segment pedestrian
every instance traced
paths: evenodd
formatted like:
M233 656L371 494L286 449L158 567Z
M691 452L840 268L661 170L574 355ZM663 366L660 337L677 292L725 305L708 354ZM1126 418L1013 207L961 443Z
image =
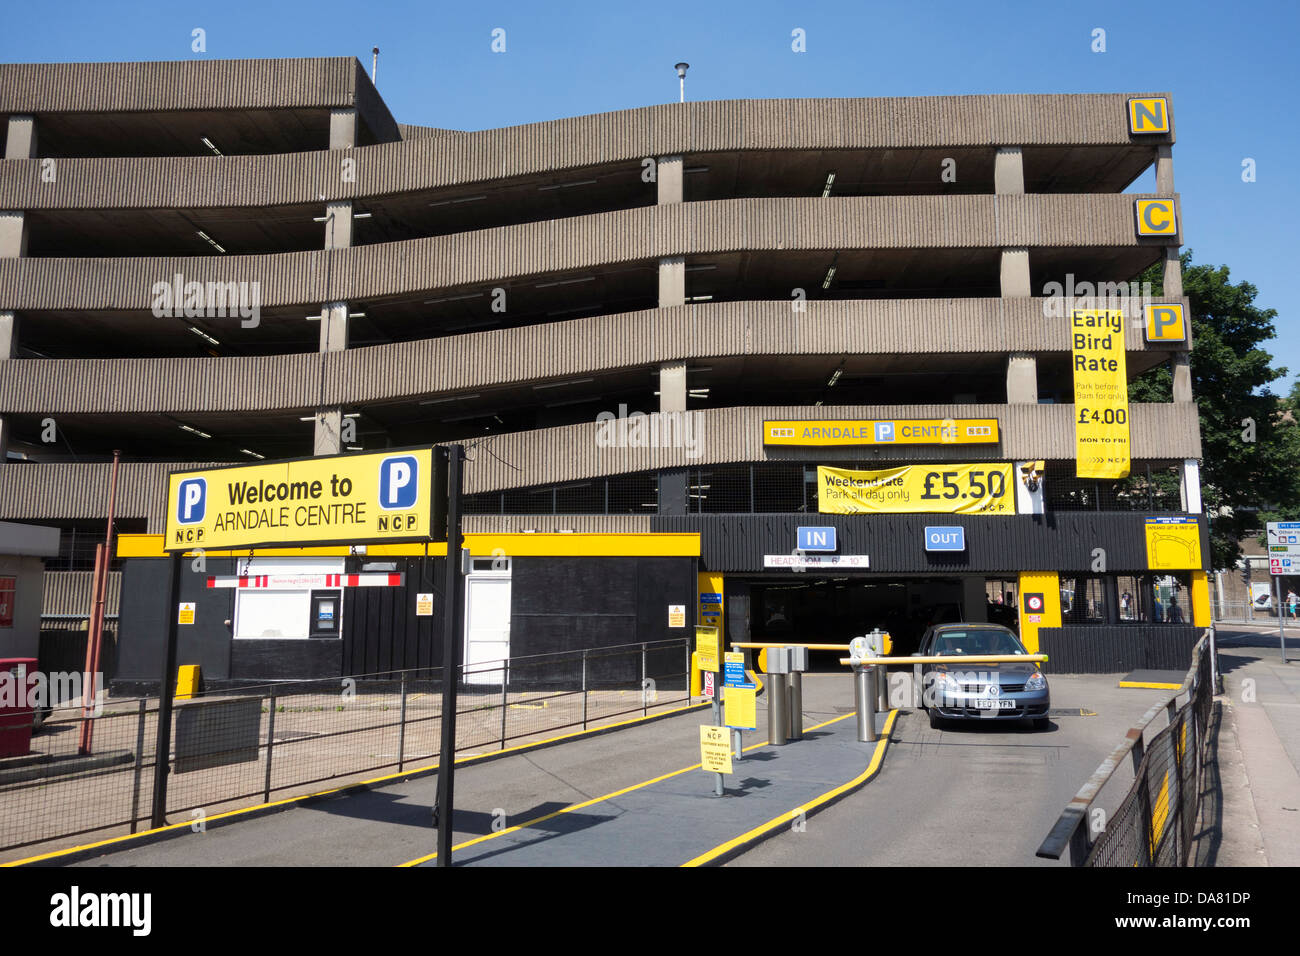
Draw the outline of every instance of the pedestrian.
M1290 588L1287 595L1287 601L1291 616L1294 620L1297 616L1298 605L1300 605L1300 599L1294 589Z
M1121 597L1121 618L1129 618L1130 614L1131 594L1125 590Z
M1171 597L1169 601L1168 614L1168 621L1172 624L1180 624L1184 622L1183 613L1175 598Z

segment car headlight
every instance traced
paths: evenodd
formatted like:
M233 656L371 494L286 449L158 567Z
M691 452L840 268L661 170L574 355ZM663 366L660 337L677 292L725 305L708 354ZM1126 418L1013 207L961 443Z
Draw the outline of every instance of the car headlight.
M936 674L934 683L934 687L937 694L941 696L946 695L953 695L961 693L963 690L962 684L951 674L941 672Z
M1035 671L1025 682L1025 691L1038 691L1046 689L1047 683L1045 676L1039 671Z

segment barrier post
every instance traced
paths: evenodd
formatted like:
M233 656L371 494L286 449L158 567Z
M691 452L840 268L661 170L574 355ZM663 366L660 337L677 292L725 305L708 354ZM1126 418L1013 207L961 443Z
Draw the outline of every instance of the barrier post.
M858 742L876 742L874 695L872 667L855 664L854 669L854 691Z

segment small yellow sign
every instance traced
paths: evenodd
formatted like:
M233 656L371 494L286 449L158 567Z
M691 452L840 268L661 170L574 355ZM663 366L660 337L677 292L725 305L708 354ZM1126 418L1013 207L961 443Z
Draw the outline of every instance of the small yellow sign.
M740 729L757 729L756 713L756 699L757 689L731 686L723 686L723 702L726 725L731 728Z
M696 657L699 669L705 672L716 672L721 670L719 645L720 641L718 629L712 627L696 626Z
M1128 101L1130 134L1162 134L1170 132L1167 100L1161 96L1151 98L1135 98Z
M1175 517L1171 518L1147 518L1145 524L1145 531L1148 568L1152 570L1203 570L1199 523L1196 517Z
M192 602L184 602L179 605L178 620L178 624L183 625L190 625L194 624L196 603Z
M1183 309L1180 303L1145 305L1144 333L1146 342L1185 342L1187 338Z
M669 621L668 626L671 628L684 628L686 625L685 605L670 605L668 609L669 613Z
M416 616L432 616L433 612L433 593L417 593L416 612Z
M732 773L732 764L730 740L730 730L726 727L700 725L701 770L728 774Z
M1135 207L1137 219L1137 232L1139 236L1176 236L1178 231L1174 199L1140 199L1135 201Z

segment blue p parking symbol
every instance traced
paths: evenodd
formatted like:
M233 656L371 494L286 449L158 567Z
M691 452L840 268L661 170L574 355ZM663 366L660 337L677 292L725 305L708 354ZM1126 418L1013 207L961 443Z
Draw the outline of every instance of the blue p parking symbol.
M894 422L877 422L874 424L875 442L891 442L895 440L894 426Z
M177 523L182 524L192 524L202 522L205 516L206 504L206 479L200 478L182 480L178 489L177 512Z
M384 510L410 509L414 506L418 497L418 463L414 456L406 455L384 458L379 464L379 507Z

